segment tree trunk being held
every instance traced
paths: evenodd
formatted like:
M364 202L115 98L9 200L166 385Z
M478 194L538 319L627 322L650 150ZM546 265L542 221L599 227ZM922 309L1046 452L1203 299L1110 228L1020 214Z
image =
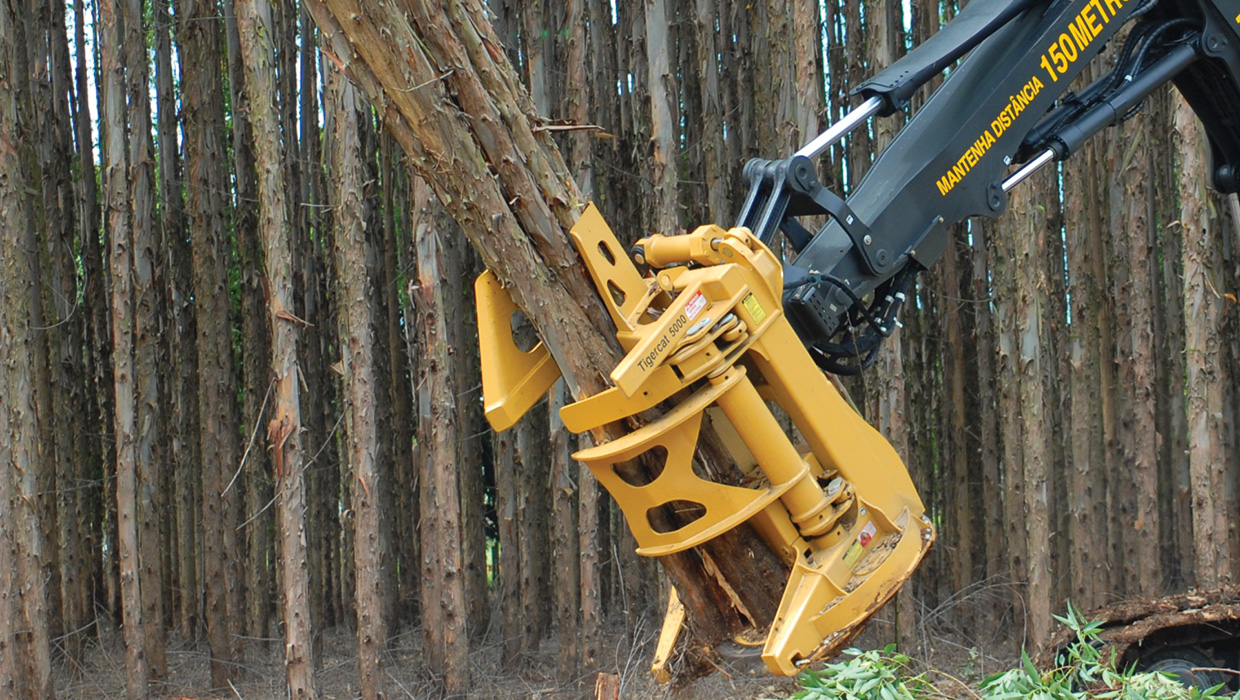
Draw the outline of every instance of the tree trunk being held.
M323 48L357 82L483 258L484 263L497 274L526 313L562 369L571 392L579 399L607 388L605 375L620 359L609 318L564 232L575 223L584 203L548 134L535 131L530 104L488 23L484 9L476 0L448 4L443 10L409 0L365 9L354 0L311 0L307 3L323 34ZM699 639L709 645L743 628L724 591L693 551L660 560L681 591ZM729 579L752 575L732 585L749 609L772 609L782 593L783 582L762 574L739 551L769 552L763 543L736 550L754 535L747 533L706 546L728 548L711 558L737 564ZM710 456L703 461L709 473L726 473L730 464ZM603 441L620 435L601 429L595 439Z

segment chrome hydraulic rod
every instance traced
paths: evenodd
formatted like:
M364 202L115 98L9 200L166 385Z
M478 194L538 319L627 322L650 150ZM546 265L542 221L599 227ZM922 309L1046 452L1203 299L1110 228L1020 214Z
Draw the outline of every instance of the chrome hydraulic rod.
M813 158L819 155L881 109L884 103L880 97L871 97L826 130L798 151L794 155Z
M1003 181L1001 187L1004 192L1008 192L1044 166L1056 159L1056 152L1049 148L1030 161L1016 172Z

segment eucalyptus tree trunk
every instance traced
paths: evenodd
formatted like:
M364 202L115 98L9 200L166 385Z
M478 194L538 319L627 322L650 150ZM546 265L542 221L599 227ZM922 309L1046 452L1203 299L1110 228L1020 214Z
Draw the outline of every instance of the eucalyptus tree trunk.
M160 401L159 343L162 323L158 286L163 282L156 275L161 247L158 242L155 215L154 149L151 133L149 62L147 52L144 0L125 0L123 8L124 24L124 59L128 74L129 126L129 197L131 201L134 370L136 413L135 438L137 518L142 619L142 634L150 676L157 679L167 676L167 666L161 582L161 542L155 495L159 492L164 455L163 425Z
M101 216L98 198L95 157L92 149L80 150L80 169L83 174L77 186L79 254L84 277L83 294L86 303L85 326L86 373L89 384L94 388L83 407L82 428L92 434L102 434L105 415L110 417L111 377L106 300L102 246L100 242ZM89 96L86 63L87 54L83 3L75 3L76 103L74 130L77 144L93 143L93 121ZM102 542L102 529L90 515L91 506L100 500L105 489L98 487L81 492L81 507L74 513L77 530ZM83 547L84 556L77 569L84 580L102 578L102 558L98 546L93 553ZM79 466L83 474L104 474L104 461L109 451L91 450ZM91 595L88 582L77 586L76 607L81 614L79 625L71 629L80 629L91 614ZM70 639L68 644L71 654L77 642Z
M468 614L464 598L465 584L461 569L461 519L459 487L456 472L456 455L461 436L453 375L459 370L454 355L448 320L453 309L450 290L451 268L444 229L452 228L447 217L424 183L417 184L415 198L420 205L414 228L417 256L417 285L411 285L411 300L419 311L418 405L421 470L419 486L422 556L420 567L422 576L421 609L429 667L442 677L447 696L464 695L470 687ZM504 635L514 635L516 627L505 618ZM515 568L501 575L515 577Z
M115 408L117 522L127 690L130 700L149 697L147 660L144 642L140 588L142 578L137 523L137 420L134 342L134 272L133 193L129 185L130 173L126 135L128 118L123 57L123 9L114 1L102 3L100 9L103 22L101 48L103 63L107 131L106 166L104 174L105 202L108 214L109 256L112 284L111 294Z
M384 697L386 682L383 658L388 633L382 600L386 546L381 525L381 497L388 488L377 467L378 437L376 418L377 403L372 350L374 339L367 268L367 248L362 202L364 179L358 119L359 98L353 85L335 70L327 75L329 104L335 112L335 129L331 147L332 179L335 185L332 201L335 231L333 236L340 293L343 361L346 404L348 457L352 481L357 482L352 503L355 546L354 559L356 582L356 621L362 696L367 700Z
M1089 609L1103 602L1100 596L1106 590L1108 573L1106 543L1110 519L1106 509L1107 478L1102 433L1102 347L1099 328L1106 316L1105 277L1099 278L1093 271L1100 265L1092 242L1102 234L1098 207L1097 142L1090 142L1064 166L1066 254L1072 319L1065 349L1068 359L1068 390L1070 397L1068 444L1068 520L1069 560L1065 563L1070 573L1069 598L1076 605Z
M1028 644L1034 649L1049 639L1051 617L1050 544L1050 518L1051 470L1049 397L1044 382L1049 363L1048 336L1044 311L1047 306L1048 287L1045 252L1047 233L1046 201L1054 201L1054 185L1049 173L1041 173L1011 195L1009 214L995 243L995 288L1001 376L1005 377L1001 404L1003 453L1006 464L1005 507L1009 514L1008 543L1012 574L1028 586L1024 597Z
M182 85L182 107L186 160L186 213L192 235L193 294L197 341L199 415L202 564L200 576L205 585L203 615L211 657L211 686L222 689L233 675L235 621L240 619L237 525L238 490L225 488L241 456L236 399L237 387L227 286L229 257L226 196L229 191L223 108L223 86L219 70L191 70L184 73ZM218 5L210 0L176 0L181 66L223 66L219 31L221 17Z
M185 437L193 431L180 416L192 391L188 389L183 370L183 354L193 345L190 326L183 322L184 290L189 277L185 249L184 202L181 184L181 160L178 139L179 120L172 56L173 17L170 0L156 0L153 4L155 71L157 110L156 130L159 152L158 173L160 223L159 249L166 262L161 266L160 313L166 327L161 335L160 362L165 369L160 397L160 409L165 417L164 425L162 482L158 492L165 565L163 592L163 613L175 626L197 586L196 579L181 576L181 562L186 559L193 560L196 548L184 551L178 530L180 511L174 494L185 479L178 466L188 464L187 447L195 438Z
M880 348L873 373L866 379L867 402L873 410L868 413L870 421L893 446L906 464L911 463L910 440L911 427L906 417L910 415L903 358L903 334L897 330ZM870 70L876 72L892 64L899 56L895 32L903 23L903 11L900 5L885 4L870 11L865 29L867 57ZM904 586L897 594L892 610L896 618L896 639L906 650L911 648L915 634L915 607L910 586ZM876 122L875 136L872 145L874 155L881 153L894 139L898 126L897 117ZM859 182L869 168L869 159L859 159L857 172L852 173L854 184ZM785 145L791 145L796 140L786 140Z
M0 237L10 244L0 247L0 353L7 365L0 377L0 556L6 562L0 575L0 643L5 651L0 656L0 693L42 699L55 697L51 674L46 602L41 564L43 545L38 514L36 476L45 467L39 446L39 430L34 367L30 361L35 330L33 306L40 301L31 276L29 250L12 242L25 240L31 231L29 183L19 156L25 119L19 117L23 60L19 55L27 49L17 28L23 18L14 15L12 3L0 4L0 36L17 37L0 45L0 142L10 145L0 151Z
M1223 384L1219 376L1222 357L1219 333L1225 302L1210 289L1210 278L1217 267L1216 222L1212 221L1205 179L1208 172L1202 127L1186 101L1177 97L1174 117L1177 155L1180 165L1178 177L1180 207L1179 220L1183 234L1183 288L1185 325L1186 380L1189 438L1190 489L1192 508L1193 559L1197 586L1211 589L1222 583L1229 568L1227 548L1228 534L1227 512L1220 497L1225 491L1223 480L1225 457L1226 428L1223 422Z
M675 51L671 33L675 16L670 0L642 0L645 4L645 26L650 104L651 138L650 162L654 196L652 224L655 230L669 236L679 231L677 155L679 150L679 139L676 76L671 67L669 58Z
M247 92L250 97L250 117L254 135L259 201L259 230L263 245L269 302L272 360L275 382L273 416L267 426L267 440L272 451L277 489L276 500L282 574L286 684L292 698L311 700L316 696L306 546L305 458L302 445L301 379L298 364L298 346L302 324L294 306L293 270L289 220L286 203L290 194L284 176L284 150L275 98L272 7L268 0L239 0L235 3Z
M49 635L63 638L62 646L73 659L80 659L85 618L89 611L84 603L85 573L83 569L88 533L78 529L85 492L83 475L90 455L88 432L82 429L82 417L88 409L83 357L85 313L78 313L78 261L74 254L77 223L74 187L73 116L69 101L72 83L64 4L50 3L38 8L30 22L31 89L26 92L37 132L26 137L38 154L38 178L31 181L42 183L43 237L45 243L38 255L45 253L44 303L53 318L41 325L49 346L49 361L44 370L50 377L50 413L44 418L52 444L43 445L44 463L40 485L40 510L45 536L44 565L48 607L52 613Z
M697 50L697 80L700 92L702 142L698 145L702 153L703 173L706 185L705 206L712 220L721 221L735 214L735 207L727 199L728 183L726 179L731 170L722 162L727 156L727 147L724 136L720 71L719 42L727 40L715 30L719 7L716 0L694 0L693 26L695 34Z
M1154 296L1152 228L1149 146L1151 115L1140 114L1120 126L1108 151L1109 209L1114 235L1110 268L1113 272L1111 293L1115 301L1115 333L1114 362L1119 411L1116 426L1118 440L1115 455L1127 477L1115 480L1117 501L1112 511L1118 569L1122 574L1120 591L1132 595L1152 595L1162 587L1157 546L1159 538L1157 472L1158 466L1152 302Z
M257 229L257 190L252 134L248 113L249 97L246 91L235 8L231 0L223 5L228 65L230 103L233 107L232 132L233 169L235 177L235 206L233 212L233 227L237 244L240 290L243 405L241 415L247 432L262 424L263 413L272 396L270 331L265 315L267 299L264 287L262 249ZM274 530L271 510L266 508L272 497L269 452L252 448L246 454L240 483L243 487L245 559L245 606L244 627L249 635L266 639L269 635L268 623L272 608L272 573L270 563L274 555L271 534ZM252 445L257 436L248 435Z
M484 7L475 0L436 7L405 1L365 9L354 0L311 0L307 3L323 34L323 49L359 84L392 132L478 251L525 311L561 368L572 394L581 398L606 389L605 373L620 359L608 318L564 232L575 223L584 203L548 133L535 129L532 107L489 24ZM662 558L662 563L678 587L694 621L692 630L704 644L716 642L741 629L738 616L731 614L727 595L693 552ZM725 575L750 610L772 610L782 594L783 580L761 573L767 550L750 531L709 545L714 560L734 565ZM709 456L702 460L709 473L724 473L732 468L724 459ZM738 554L747 542L758 559ZM595 439L606 440L618 435L601 429Z

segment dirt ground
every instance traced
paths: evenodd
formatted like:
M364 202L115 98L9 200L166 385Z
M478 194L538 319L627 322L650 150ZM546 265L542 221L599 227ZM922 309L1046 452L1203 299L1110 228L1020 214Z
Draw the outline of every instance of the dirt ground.
M918 670L933 668L931 679L948 695L956 695L960 687L1011 666L1018 658L1018 643L999 638L1020 627L1019 621L996 616L994 605L984 589L969 591L934 610L924 610L916 641L901 648L914 658ZM721 662L718 670L704 677L665 685L655 684L648 670L659 621L652 615L625 630L621 624L608 631L599 670L619 677L621 699L699 700L787 698L798 688L794 680L769 676L759 659ZM205 642L173 641L168 648L169 678L154 685L157 698L205 700L273 700L285 698L280 641L247 639L239 662L240 676L226 693L208 693L209 663ZM519 671L501 671L498 642L486 643L472 652L474 689L468 697L492 700L564 700L593 697L594 674L566 687L558 683L555 676L558 649L550 639L538 649L528 652ZM124 653L119 630L103 630L100 642L91 645L83 662L74 665L61 656L56 665L58 696L68 700L95 700L125 697ZM323 700L351 700L358 697L356 662L351 633L343 629L326 632L320 639L317 690ZM439 700L435 685L423 669L419 630L405 630L393 640L388 659L390 699ZM880 614L854 645L860 648L881 648L893 639L891 620Z

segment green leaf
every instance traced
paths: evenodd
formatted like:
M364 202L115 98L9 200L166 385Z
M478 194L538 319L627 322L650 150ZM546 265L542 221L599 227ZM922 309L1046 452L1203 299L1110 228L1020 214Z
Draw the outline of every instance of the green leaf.
M1036 667L1033 663L1026 650L1022 648L1021 657L1021 661L1025 671L1031 680L1040 678L1040 675Z

